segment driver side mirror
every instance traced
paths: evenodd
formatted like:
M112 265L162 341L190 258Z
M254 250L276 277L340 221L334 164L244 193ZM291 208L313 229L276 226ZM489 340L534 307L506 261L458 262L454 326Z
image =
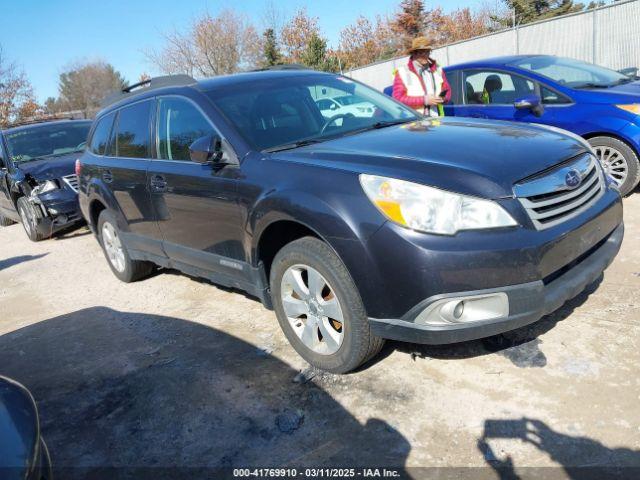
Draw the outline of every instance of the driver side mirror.
M215 134L210 134L197 139L189 146L190 158L193 162L203 164L219 162L222 158L223 154L222 141L221 137Z
M514 103L514 107L519 110L530 110L533 114L537 116L541 116L544 111L541 98L537 95L532 94L517 99Z

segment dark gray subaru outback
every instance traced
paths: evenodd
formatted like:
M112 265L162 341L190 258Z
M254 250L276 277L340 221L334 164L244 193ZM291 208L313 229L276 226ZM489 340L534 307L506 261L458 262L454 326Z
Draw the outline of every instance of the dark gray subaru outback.
M437 344L462 341L492 335L531 323L556 309L599 277L614 258L623 239L622 206L620 195L595 158L589 144L570 133L541 126L458 118L426 119L388 97L343 76L300 70L273 70L220 77L197 82L187 77L163 77L129 89L112 99L96 117L88 147L78 164L80 209L99 240L113 273L126 283L145 277L157 266L175 268L252 294L274 311L286 336L298 353L313 365L334 372L348 372L377 354L385 338ZM320 109L322 98L347 97L365 109L339 113Z

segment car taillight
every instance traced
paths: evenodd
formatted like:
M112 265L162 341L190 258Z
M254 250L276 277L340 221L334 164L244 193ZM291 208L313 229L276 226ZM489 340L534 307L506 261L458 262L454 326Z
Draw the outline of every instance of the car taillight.
M75 172L76 176L80 177L81 171L81 163L79 158L78 158L75 163Z

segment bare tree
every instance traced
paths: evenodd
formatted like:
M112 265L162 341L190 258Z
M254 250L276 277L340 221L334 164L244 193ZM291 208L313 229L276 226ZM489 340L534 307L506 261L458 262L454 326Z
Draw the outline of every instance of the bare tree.
M94 61L96 62L77 63L69 65L59 78L59 99L49 105L58 110L82 110L88 116L95 112L100 106L104 97L110 93L123 88L128 84L117 70L111 65L103 61Z
M301 8L282 28L280 42L285 55L290 63L302 63L310 41L314 38L321 38L320 30L317 17L309 17L305 8Z
M33 89L24 72L14 63L7 60L0 45L0 127L4 127L13 122L30 117L38 113L41 107L36 102Z
M344 28L340 34L339 54L344 68L353 68L365 65L380 60L389 58L397 54L402 46L392 29L388 19L378 16L375 25L365 17L359 16L355 23Z
M253 25L243 16L227 8L214 17L207 13L193 21L191 28L184 33L177 31L165 34L165 46L160 52L154 51L146 53L147 58L163 72L169 74L182 73L198 77L205 77L233 73L257 65L261 54L261 39Z

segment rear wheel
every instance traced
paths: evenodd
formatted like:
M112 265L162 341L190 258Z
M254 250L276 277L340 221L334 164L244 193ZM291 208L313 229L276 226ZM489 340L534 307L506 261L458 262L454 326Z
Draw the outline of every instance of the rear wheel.
M628 194L633 190L640 180L640 166L638 157L634 151L625 143L615 138L606 136L598 136L588 140L595 152L598 159L605 170L613 179L617 184L621 194L624 196Z
M355 285L343 263L325 243L313 237L306 237L290 243L280 250L273 261L270 277L271 293L278 321L287 338L297 352L313 366L334 373L345 373L354 369L377 354L384 344L384 340L372 334L365 310Z
M37 242L49 237L43 234L38 231L38 226L43 217L41 210L32 204L24 197L20 197L17 201L17 209L20 216L23 227L28 237L32 241Z
M105 209L100 214L98 221L98 231L99 240L104 252L109 265L115 276L122 281L128 283L141 279L149 275L154 270L154 263L131 259L122 241L120 232L117 227L117 223L113 215Z

